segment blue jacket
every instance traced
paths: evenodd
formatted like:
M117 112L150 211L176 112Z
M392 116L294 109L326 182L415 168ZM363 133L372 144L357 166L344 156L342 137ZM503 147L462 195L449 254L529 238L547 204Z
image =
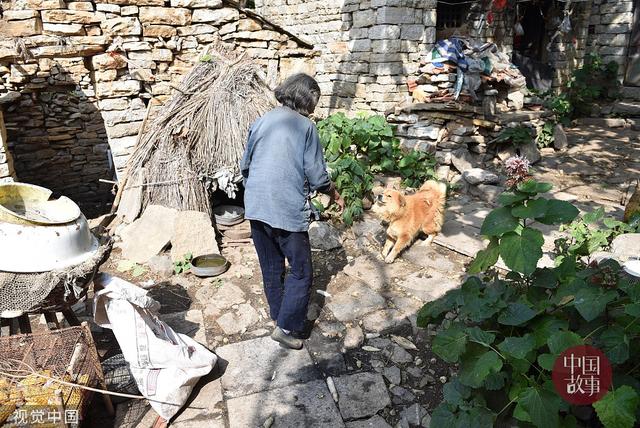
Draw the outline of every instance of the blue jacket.
M317 130L312 121L287 107L277 107L254 122L250 129L246 148L240 165L245 185L245 218L264 222L272 227L293 232L307 232L311 216L310 191L329 193L333 187L328 174Z

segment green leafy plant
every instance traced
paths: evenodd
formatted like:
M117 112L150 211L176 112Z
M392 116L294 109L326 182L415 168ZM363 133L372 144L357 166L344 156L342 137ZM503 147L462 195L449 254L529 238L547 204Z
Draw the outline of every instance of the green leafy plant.
M349 118L343 113L336 113L317 123L319 136L328 160L328 165L337 188L345 200L346 205L342 218L349 225L363 213L362 200L371 190L373 181L373 174L380 173L401 175L404 186L419 187L426 179L435 178L435 159L429 154L414 150L406 152L402 151L398 139L394 137L394 130L383 116L375 115L371 116L359 115L354 118Z
M193 256L191 253L186 253L181 260L178 260L174 262L174 273L176 274L180 274L186 272L190 270L192 266L192 262Z
M480 251L469 268L469 272L475 274L486 270L493 266L500 256L507 267L516 272L526 275L531 275L536 268L537 263L543 255L542 248L544 241L542 232L530 226L536 222L548 225L568 223L575 219L579 213L578 209L568 202L548 199L538 195L547 192L553 187L547 183L540 183L533 180L526 180L516 185L509 191L503 193L498 197L498 201L502 207L494 210L485 218L480 232L491 240L485 250Z
M496 139L497 142L501 143L505 142L509 142L516 146L525 145L533 141L533 137L530 128L521 125L519 126L506 128L502 130Z
M586 214L575 220L569 224L561 226L560 230L566 232L568 236L556 240L555 243L557 256L556 261L560 263L565 256L586 256L598 251L608 249L613 239L621 234L640 232L640 222L634 222L626 223L610 217L605 217L604 209L601 207L596 210Z
M537 130L536 142L539 148L543 148L548 147L553 145L554 139L554 131L556 124L554 121L547 121L542 125Z
M546 107L553 111L560 122L566 125L573 118L590 115L595 102L606 100L615 100L619 95L618 64L613 61L605 64L598 55L591 54L586 57L583 66L573 71L572 75L567 84L562 87L559 94L548 92L542 95L545 100Z
M133 277L138 277L143 275L146 271L145 267L134 262L129 260L121 260L116 267L119 272L130 272Z
M611 259L598 265L585 265L574 255L567 255L554 268L538 268L537 263L542 256L543 235L534 224L559 225L573 222L579 211L569 202L551 200L538 196L552 189L549 184L523 179L499 197L501 207L492 211L483 222L481 232L491 239L487 248L479 252L468 271L481 275L469 277L460 288L451 291L441 298L425 305L418 313L418 325L423 327L440 322L443 328L433 339L431 350L446 362L459 365L458 375L443 387L444 400L432 414L431 427L491 427L515 417L518 426L532 426L548 428L576 426L575 408L563 401L554 389L550 374L556 358L570 346L588 344L599 348L606 354L614 369L614 381L608 393L593 406L598 419L607 428L633 428L640 405L640 355L631 351L640 345L640 282L624 275L619 264ZM502 278L492 268L500 257L512 271ZM594 221L599 214L586 219Z

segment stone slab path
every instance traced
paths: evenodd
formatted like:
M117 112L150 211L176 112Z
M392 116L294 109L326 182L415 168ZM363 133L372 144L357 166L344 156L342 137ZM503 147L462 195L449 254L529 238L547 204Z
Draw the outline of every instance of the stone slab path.
M567 134L569 145L567 151L559 152L545 150L542 160L532 167L533 176L540 181L548 182L554 185L552 190L546 197L573 202L583 212L589 212L602 206L608 215L621 219L624 209L623 203L640 174L640 131L627 127L607 127L604 121L594 121L590 124L568 129ZM485 217L496 205L496 197L504 189L498 186L483 185L469 189L469 194L457 195L448 201L446 220L441 234L436 238L435 242L457 252L472 257L487 244L480 237L480 228ZM558 236L555 228L539 224L535 224L544 232L546 257L541 261L541 265L548 265L551 261L548 254L554 249L554 241Z

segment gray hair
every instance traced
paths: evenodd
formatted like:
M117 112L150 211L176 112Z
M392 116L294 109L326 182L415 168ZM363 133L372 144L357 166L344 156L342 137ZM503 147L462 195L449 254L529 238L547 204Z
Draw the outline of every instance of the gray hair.
M304 73L299 73L289 77L278 86L274 91L276 99L283 105L292 109L305 116L311 115L315 109L320 97L320 87L314 78Z

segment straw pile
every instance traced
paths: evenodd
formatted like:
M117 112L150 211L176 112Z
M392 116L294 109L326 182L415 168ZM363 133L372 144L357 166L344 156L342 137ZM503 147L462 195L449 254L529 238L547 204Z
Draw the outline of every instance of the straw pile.
M141 209L153 204L181 210L194 210L211 214L210 194L219 188L233 196L240 177L239 164L246 142L249 127L256 119L275 106L275 101L271 90L265 82L260 67L244 57L239 57L219 45L209 51L184 79L171 99L153 121L146 128L127 165L127 181L123 194L136 191L136 187L142 187ZM136 177L135 183L131 178Z

